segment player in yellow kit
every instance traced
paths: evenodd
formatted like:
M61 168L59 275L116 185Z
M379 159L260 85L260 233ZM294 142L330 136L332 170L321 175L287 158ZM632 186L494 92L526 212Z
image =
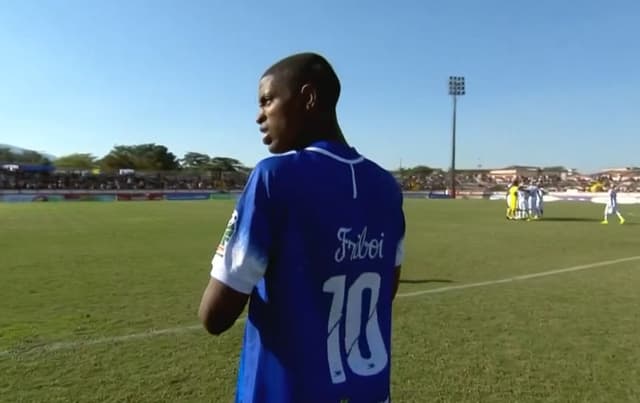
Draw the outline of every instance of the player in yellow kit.
M511 220L516 218L517 200L517 194L519 186L519 182L516 178L511 185L508 190L507 199L507 210L506 215L507 219Z

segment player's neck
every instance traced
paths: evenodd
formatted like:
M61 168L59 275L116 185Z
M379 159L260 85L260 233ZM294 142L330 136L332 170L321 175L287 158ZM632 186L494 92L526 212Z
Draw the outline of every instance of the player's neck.
M304 140L301 148L306 147L313 143L320 141L327 141L340 143L348 146L348 144L336 119L328 119L326 120L317 120L305 130Z

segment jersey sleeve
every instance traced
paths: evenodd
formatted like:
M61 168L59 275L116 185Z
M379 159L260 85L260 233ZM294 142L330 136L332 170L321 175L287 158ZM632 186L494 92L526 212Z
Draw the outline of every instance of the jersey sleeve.
M268 262L271 234L271 227L267 173L258 165L252 172L245 188L228 223L212 260L211 277L215 278L226 285L241 293L250 294L255 286L264 275Z

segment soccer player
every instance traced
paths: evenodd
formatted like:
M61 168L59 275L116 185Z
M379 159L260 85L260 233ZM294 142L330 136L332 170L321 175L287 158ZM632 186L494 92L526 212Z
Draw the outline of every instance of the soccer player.
M517 201L517 195L518 191L519 183L518 179L515 179L512 184L508 189L507 204L507 219L516 219Z
M198 316L211 334L220 334L231 327L249 301L236 390L236 402L318 403L341 402L390 402L391 325L392 303L398 287L405 229L401 189L391 174L363 156L347 143L337 121L336 106L340 91L339 78L324 57L312 53L301 53L280 60L266 71L259 82L259 110L257 121L269 151L277 155L260 161L252 172L212 261L211 278L202 298Z
M540 194L538 186L532 182L527 188L528 196L529 194L528 201L528 211L529 215L532 219L536 220L540 218L540 212L538 209L539 205L539 201L538 199Z
M612 184L608 191L608 198L604 213L604 219L601 224L608 224L608 216L613 214L617 215L620 224L624 224L625 220L620 212L618 208L617 197L617 189L615 184Z
M543 217L544 213L544 195L543 184L541 180L539 180L537 186L537 196L536 203L537 201L536 210L540 218Z
M528 200L529 194L526 186L524 183L518 187L517 194L517 206L518 204L517 212L517 216L516 214L517 219L524 220L528 218L527 210L528 208Z

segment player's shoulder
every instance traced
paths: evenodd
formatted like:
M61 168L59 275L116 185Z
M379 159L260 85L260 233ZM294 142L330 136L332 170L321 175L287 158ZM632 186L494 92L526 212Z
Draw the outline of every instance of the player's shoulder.
M254 174L278 174L286 171L286 168L292 164L295 157L295 152L286 152L288 153L279 154L263 158L256 164L253 170Z
M400 184L396 178L391 172L384 168L374 161L364 156L360 164L364 164L367 170L367 175L371 180L376 182L383 186L387 186L387 191L393 191L402 194L402 192Z
M263 189L269 196L270 199L273 194L275 181L287 182L287 178L281 181L283 174L284 173L293 171L284 168L288 162L288 154L280 154L260 159L250 172L245 189L245 193L255 192L259 189Z
M390 171L384 168L374 161L370 159L366 158L364 158L363 162L370 165L374 171L378 173L381 177L383 177L387 180L394 182L392 183L397 183L394 176L393 175Z

